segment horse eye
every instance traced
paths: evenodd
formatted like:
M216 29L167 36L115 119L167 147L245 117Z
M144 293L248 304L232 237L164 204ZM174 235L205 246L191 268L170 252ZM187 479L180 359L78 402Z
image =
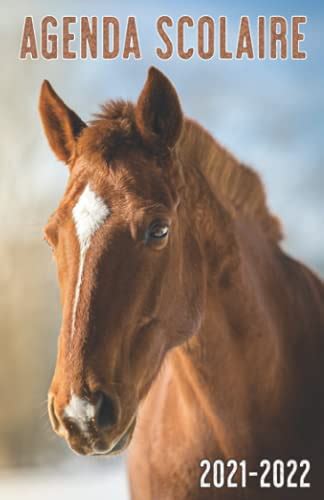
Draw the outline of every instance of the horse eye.
M165 238L168 234L169 230L169 226L165 224L158 223L154 223L149 229L148 233L148 237L152 239L160 239Z

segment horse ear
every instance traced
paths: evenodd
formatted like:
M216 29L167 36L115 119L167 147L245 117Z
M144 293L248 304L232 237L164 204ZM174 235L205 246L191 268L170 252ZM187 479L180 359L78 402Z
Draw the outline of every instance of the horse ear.
M69 163L73 156L75 150L76 140L86 125L78 116L74 111L67 107L60 97L56 94L49 82L45 80L42 85L41 90L39 104L39 108L41 119L49 144L59 160Z
M162 145L171 148L175 145L181 133L183 120L183 116L178 96L173 86L163 73L152 66L149 70L147 79L136 106L136 120L137 126L144 140Z

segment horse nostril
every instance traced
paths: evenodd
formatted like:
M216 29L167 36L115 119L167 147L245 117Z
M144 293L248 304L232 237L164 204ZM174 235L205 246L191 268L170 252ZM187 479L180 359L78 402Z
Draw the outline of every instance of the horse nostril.
M100 393L96 415L96 423L99 428L111 427L117 423L117 409L115 404L113 400L107 395L103 393Z

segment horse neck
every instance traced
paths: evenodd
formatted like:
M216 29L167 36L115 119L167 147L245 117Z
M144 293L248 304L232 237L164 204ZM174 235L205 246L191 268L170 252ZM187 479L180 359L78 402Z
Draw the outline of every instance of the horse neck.
M264 320L269 313L263 305L268 293L267 289L273 285L273 268L277 270L277 278L285 280L279 268L279 249L276 241L270 233L266 235L262 222L255 214L248 215L237 213L231 202L223 198L225 193L217 193L206 176L206 168L203 163L203 158L194 157L195 152L187 148L186 152L178 151L184 179L184 186L182 190L182 220L180 225L186 227L188 232L193 234L200 247L206 269L206 304L205 317L200 330L190 343L191 347L202 347L217 344L217 352L223 351L222 346L226 346L228 342L233 345L237 344L243 350L246 338L251 339L251 335L256 332L265 342L272 343L274 339L263 334L265 330ZM190 124L200 134L205 134L201 127L194 123ZM213 140L207 133L207 139L214 144ZM215 359L215 351L210 351ZM249 352L252 346L247 345ZM215 143L216 150L220 146ZM221 149L224 155L228 153Z
M222 443L224 453L228 454L241 443L245 450L250 440L250 416L254 409L264 408L268 415L272 414L269 408L277 397L268 381L276 380L282 367L282 361L279 354L279 340L273 332L268 331L267 323L269 312L264 307L262 282L268 271L265 265L256 265L255 257L264 254L266 260L273 252L273 244L269 242L256 223L237 219L233 219L232 215L210 191L201 176L193 174L196 178L195 183L203 182L200 189L196 188L196 201L199 205L197 212L203 215L202 220L196 221L197 234L205 253L205 260L208 266L206 274L208 281L206 288L206 303L204 319L198 332L185 344L172 351L169 357L170 368L184 397L188 396L188 406L192 408L192 395L196 400L197 404ZM247 425L237 426L236 418L241 419ZM243 434L239 436L233 432L233 427ZM188 209L193 206L188 197Z

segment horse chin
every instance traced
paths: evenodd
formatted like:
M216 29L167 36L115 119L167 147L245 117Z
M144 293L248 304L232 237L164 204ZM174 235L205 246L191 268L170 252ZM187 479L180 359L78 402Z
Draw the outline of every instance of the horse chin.
M85 446L73 444L70 441L69 444L70 448L78 455L89 456L113 456L118 455L125 451L129 445L131 441L134 431L136 424L136 417L134 417L129 425L124 432L113 445L109 448L106 447L103 441L98 442L91 446L87 445Z
M113 447L113 448L106 453L106 455L116 455L122 453L129 445L132 439L136 424L136 417L134 417L131 422L129 426L122 436L121 437Z
M128 447L131 441L134 431L136 424L136 418L134 418L131 422L130 426L129 426L119 439L113 446L113 447L108 450L101 452L97 452L92 453L92 455L97 456L113 456L118 455L125 451Z
M134 429L134 427L131 431L131 429L124 434L119 441L115 444L113 448L106 453L104 454L111 456L118 455L125 451L128 447L131 441ZM135 423L134 426L135 428Z

